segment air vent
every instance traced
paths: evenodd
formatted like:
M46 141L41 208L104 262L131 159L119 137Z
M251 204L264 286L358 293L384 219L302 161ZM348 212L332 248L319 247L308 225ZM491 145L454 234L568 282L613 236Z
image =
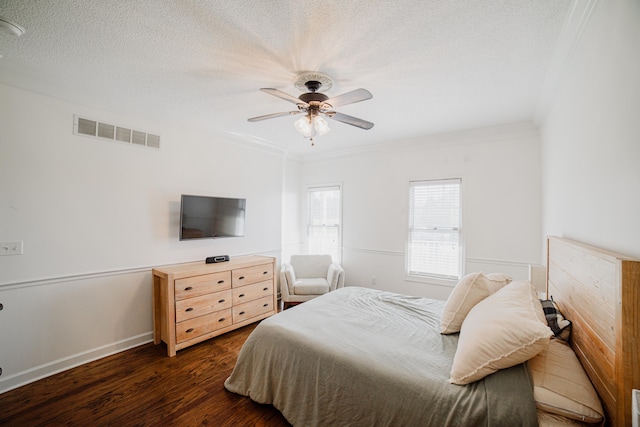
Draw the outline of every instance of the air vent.
M97 126L97 122L81 118L78 118L77 122L77 126L74 126L77 134L81 134L85 135L96 136Z
M146 134L142 132L134 130L133 129L133 134L132 141L130 141L134 144L141 145L145 145L146 143Z
M102 123L98 123L98 137L109 139L114 139L115 133L115 126Z
M74 134L99 138L112 141L136 145L156 149L160 149L160 136L141 131L119 126L81 117L74 115Z
M156 135L151 134L147 134L147 146L152 148L156 148L159 149L160 147L160 137Z
M116 140L121 142L125 142L127 143L131 141L131 129L121 128L123 127L117 127L116 130Z

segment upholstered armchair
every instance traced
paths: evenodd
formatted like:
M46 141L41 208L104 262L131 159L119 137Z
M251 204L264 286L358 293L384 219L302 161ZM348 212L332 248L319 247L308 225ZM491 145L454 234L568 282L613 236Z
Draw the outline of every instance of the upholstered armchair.
M292 255L289 263L282 263L280 273L280 279L281 297L283 302L284 310L294 303L304 302L331 291L344 286L344 269L338 264L333 262L330 255Z

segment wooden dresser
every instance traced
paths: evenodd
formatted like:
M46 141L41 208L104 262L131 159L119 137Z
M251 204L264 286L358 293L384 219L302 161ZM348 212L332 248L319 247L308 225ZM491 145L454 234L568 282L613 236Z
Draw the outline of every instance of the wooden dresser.
M276 314L277 302L275 274L275 258L259 256L234 257L227 262L208 264L201 262L167 266L153 269L153 289L154 343L158 344L162 341L166 342L169 356L175 356L176 351L200 342Z

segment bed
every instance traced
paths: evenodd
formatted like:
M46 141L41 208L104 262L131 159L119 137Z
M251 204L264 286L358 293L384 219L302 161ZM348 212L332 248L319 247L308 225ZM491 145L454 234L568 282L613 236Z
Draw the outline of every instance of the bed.
M253 332L244 344L233 372L225 383L226 390L248 396L258 403L272 404L294 425L314 426L337 425L361 426L433 425L582 425L577 421L541 411L534 397L534 372L526 361L533 355L522 354L522 362L503 368L498 366L476 379L477 369L471 370L471 377L456 374L460 353L484 353L484 349L467 351L471 337L485 339L483 320L490 316L496 295L505 294L501 304L513 297L505 293L517 286L500 284L490 297L470 308L460 333L441 333L447 312L445 302L356 287L343 288L266 319ZM620 332L622 328L637 336L639 261L628 259L561 238L548 238L548 292L573 323L572 345L601 399L610 425L629 425L631 388L637 387L638 340ZM543 328L534 339L525 338L530 352L539 353L539 348L531 349L530 342L549 342L548 328ZM516 320L518 327L492 319L507 328L501 334L520 329L521 323ZM600 304L604 288L612 304ZM483 303L485 311L480 318L476 312ZM627 298L616 299L617 289ZM527 294L526 285L518 283L518 287ZM602 319L613 320L600 327Z

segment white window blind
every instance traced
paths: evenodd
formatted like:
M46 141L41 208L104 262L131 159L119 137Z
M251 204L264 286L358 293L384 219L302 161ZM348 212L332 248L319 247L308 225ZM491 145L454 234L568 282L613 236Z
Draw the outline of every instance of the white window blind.
M444 279L460 279L462 268L461 231L460 227L461 211L461 179L449 179L447 180L419 181L410 182L410 209L408 245L408 274L415 276L433 277Z
M340 186L327 186L325 187L313 187L308 189L308 210L309 214L308 231L308 253L313 254L330 254L334 262L341 262L341 190Z

